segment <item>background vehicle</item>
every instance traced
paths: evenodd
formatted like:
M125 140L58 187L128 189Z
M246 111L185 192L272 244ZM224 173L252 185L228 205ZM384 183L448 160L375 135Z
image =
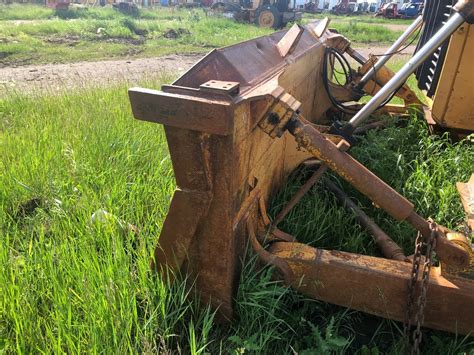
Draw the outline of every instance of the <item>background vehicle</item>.
M291 9L290 4L288 0L258 0L254 1L246 0L241 0L238 2L218 2L212 5L212 9L230 13L232 13L234 18L238 21L253 23L261 27L278 29L284 27L288 22L300 20L302 16L301 12L297 12L296 9Z
M70 0L46 0L46 6L57 10L66 10L68 9L70 4Z
M373 13L377 12L377 3L373 2L371 4L370 2L369 8L369 12Z
M381 16L387 18L397 18L398 16L398 3L394 2L390 2L392 3L387 3L383 5L375 16Z
M423 3L417 3L413 2L411 3L407 3L403 4L398 13L401 18L414 18L420 15L422 11L423 7Z
M357 9L358 5L356 1L342 0L340 0L330 11L332 14L341 15L349 14L353 13L358 10Z
M323 11L319 8L319 1L317 0L312 0L310 1L305 3L303 9L305 12L312 13L319 13Z

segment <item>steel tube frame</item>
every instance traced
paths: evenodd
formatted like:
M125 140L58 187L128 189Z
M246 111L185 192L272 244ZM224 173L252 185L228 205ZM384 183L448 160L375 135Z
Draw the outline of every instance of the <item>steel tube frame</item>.
M368 215L351 200L349 196L331 181L329 180L324 182L331 192L332 191L337 198L347 210L354 213L360 225L366 229L372 236L374 241L383 254L386 258L401 261L406 261L407 259L402 250Z
M377 61L371 69L363 76L358 85L359 88L363 88L379 70L387 63L406 41L412 34L422 26L423 22L423 17L420 15L405 31L392 45Z
M370 116L394 91L398 89L419 66L455 31L459 26L463 24L465 20L462 15L456 12L449 19L446 23L417 53L405 64L401 70L397 72L387 84L383 86L380 90L349 122L343 129L347 133L351 133L356 127Z
M300 146L312 154L367 197L378 206L398 221L405 220L422 233L425 238L429 237L431 232L427 221L415 212L414 205L347 153L339 150L336 145L327 139L316 129L302 120L299 115L295 114L287 126L288 131L293 135ZM470 256L463 248L443 238L438 238L436 251L440 259L449 264L462 268L469 265Z

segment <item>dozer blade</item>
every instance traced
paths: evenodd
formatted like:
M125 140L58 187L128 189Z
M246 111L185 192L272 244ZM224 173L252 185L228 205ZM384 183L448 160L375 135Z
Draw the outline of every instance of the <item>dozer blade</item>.
M392 319L401 320L406 296L410 265L402 261L391 261L358 255L307 248L310 261L294 254L294 238L272 226L265 211L271 198L284 184L290 173L304 161L314 157L347 180L397 219L407 220L425 235L430 233L427 221L415 213L413 205L342 150L349 145L341 136L330 134L327 117L335 108L325 88L322 68L328 48L351 52L347 39L328 30L316 35L311 25L297 31L282 31L211 52L174 83L162 87L162 91L135 88L128 90L134 116L139 119L163 124L171 156L177 187L156 248L153 267L160 272L170 269L175 272L185 271L189 274L202 300L216 309L222 318L231 319L233 314L233 302L240 274L242 260L249 241L262 260L275 266L287 284L299 289L299 285L313 285L300 290L316 298ZM447 321L437 320L430 314L427 325L439 329L467 333L473 331L474 317L468 305L474 302L473 281L433 270L432 289L440 291L443 298L451 298L443 306L436 293L429 292L433 306L440 308ZM437 240L437 255L456 271L470 262L471 252L443 237ZM275 243L266 249L259 244L264 234ZM382 304L378 290L395 302ZM337 273L337 283L331 281L332 270ZM300 125L289 128L296 116ZM352 280L361 280L360 285L353 285ZM324 289L316 285L323 280Z
M232 318L234 298L247 239L246 220L257 223L256 208L261 200L267 202L284 183L288 175L303 161L309 157L308 153L297 151L295 139L289 134L275 141L256 126L273 102L273 97L286 90L299 99L298 105L303 112L321 120L331 105L322 84L320 71L325 45L349 45L343 37L326 32L319 39L307 28L294 38L290 49L284 57L278 49L278 43L288 42L283 31L211 52L172 85L163 86L161 91L136 88L128 90L135 118L164 124L177 186L170 209L163 226L155 255L154 267L159 270L166 266L177 272L183 268L196 280L196 287L205 302L209 302L226 318Z

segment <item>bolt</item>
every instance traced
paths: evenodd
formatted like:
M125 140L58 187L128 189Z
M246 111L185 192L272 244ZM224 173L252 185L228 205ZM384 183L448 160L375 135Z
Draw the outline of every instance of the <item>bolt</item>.
M280 117L275 113L273 112L269 114L268 118L268 122L273 125L277 125L279 123L280 119Z

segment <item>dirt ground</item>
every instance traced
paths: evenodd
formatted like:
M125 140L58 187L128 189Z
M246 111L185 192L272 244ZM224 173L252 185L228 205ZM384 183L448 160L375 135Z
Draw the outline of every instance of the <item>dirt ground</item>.
M153 78L162 73L183 73L202 57L202 54L191 54L189 55L173 55L155 58L136 58L120 60L113 60L90 62L81 62L65 64L58 64L36 65L17 67L8 67L0 68L0 97L11 91L25 92L45 91L58 92L82 87L97 86L103 86L123 81L127 81L132 85L148 78Z
M395 24L397 23L391 24L387 24L383 23L385 24L377 24L382 26L392 31L405 31L405 30L408 26L409 25L403 24Z
M203 54L187 54L185 55L175 55L153 58L138 58L119 60L112 60L93 62L82 62L66 64L55 64L0 68L0 97L4 96L10 91L34 93L47 91L56 92L94 85L101 86L127 80L131 86L146 79L155 77L161 73L183 73L201 58ZM366 55L370 53L379 54L384 53L386 47L371 46L357 49ZM413 54L414 45L397 56Z

